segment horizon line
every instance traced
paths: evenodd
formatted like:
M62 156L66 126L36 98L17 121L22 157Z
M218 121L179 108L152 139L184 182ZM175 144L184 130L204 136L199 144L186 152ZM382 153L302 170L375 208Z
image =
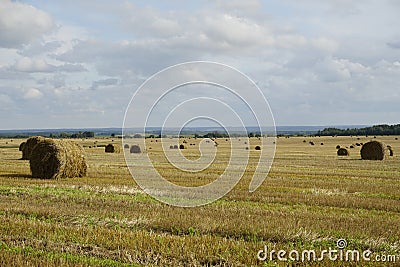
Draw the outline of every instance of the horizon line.
M0 129L0 133L2 131L32 131L55 130L87 130L94 129L92 130L101 129L125 129L122 127L109 126L107 127L67 127L57 128L59 127L53 128L30 128L8 129ZM318 125L276 125L275 128L282 127L333 127L337 126L344 127L364 126L366 127L378 125L397 125L395 124L382 123L380 124L340 124ZM224 128L219 126L194 126L192 127L186 127L189 128ZM258 127L265 128L269 128L272 126L244 126L247 128L254 128ZM145 128L162 128L162 126L148 126ZM243 126L226 126L225 128L237 128ZM178 125L174 127L164 127L167 129L180 128ZM141 128L143 127L128 127L127 129L134 129Z

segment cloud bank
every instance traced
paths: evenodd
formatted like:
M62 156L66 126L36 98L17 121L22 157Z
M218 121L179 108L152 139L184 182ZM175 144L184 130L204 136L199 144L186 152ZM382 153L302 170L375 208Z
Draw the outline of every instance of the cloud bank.
M387 0L379 1L318 1L314 0L296 1L214 1L204 0L193 3L184 1L117 1L109 2L87 1L19 1L0 0L0 111L6 115L2 120L4 129L26 128L87 127L121 126L125 109L133 93L145 79L164 68L184 61L207 60L228 64L244 72L256 82L267 97L278 125L314 125L398 123L400 95L400 33L398 29L400 6L396 1Z

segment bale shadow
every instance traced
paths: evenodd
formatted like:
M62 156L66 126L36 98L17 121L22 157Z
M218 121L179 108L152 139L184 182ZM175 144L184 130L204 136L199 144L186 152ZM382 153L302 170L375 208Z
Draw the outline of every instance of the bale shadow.
M9 174L0 174L0 177L13 178L29 179L33 179L31 175L27 174L21 174L11 173Z
M338 160L349 161L358 161L363 160L361 158L357 159L359 158L349 158L341 157L343 158L338 158Z

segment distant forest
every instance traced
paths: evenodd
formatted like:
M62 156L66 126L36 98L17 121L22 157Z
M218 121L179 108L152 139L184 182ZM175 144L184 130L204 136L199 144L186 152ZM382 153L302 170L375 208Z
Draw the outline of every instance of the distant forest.
M321 131L318 131L317 135L324 136L342 136L371 135L400 135L400 124L396 124L398 125L377 125L369 127L361 128L346 129L330 128L326 128Z
M96 134L92 131L86 131L84 132L71 133L65 132L54 133L52 132L47 132L33 133L35 132L29 133L30 132L24 133L18 133L16 134L12 133L4 134L0 135L2 139L3 138L28 138L32 136L36 136L38 135L46 137L55 138L93 138Z

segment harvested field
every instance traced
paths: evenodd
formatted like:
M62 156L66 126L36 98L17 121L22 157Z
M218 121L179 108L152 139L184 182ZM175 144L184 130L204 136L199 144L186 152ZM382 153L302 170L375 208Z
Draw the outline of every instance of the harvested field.
M29 162L16 160L20 157L18 146L23 140L16 140L14 146L7 139L0 139L0 234L2 238L0 249L0 262L1 266L14 265L31 265L125 266L158 265L162 266L215 265L238 266L275 265L257 260L257 252L266 246L270 249L296 250L335 248L338 238L346 238L349 249L371 249L375 255L400 255L400 158L397 154L382 161L360 161L360 147L354 147L350 156L343 158L337 156L336 144L355 144L356 137L329 137L313 138L314 142L323 142L325 146L312 146L302 142L305 137L278 138L276 156L269 176L258 190L248 194L248 186L260 152L249 148L249 165L243 178L229 194L211 205L195 208L179 208L160 203L144 193L135 183L128 171L123 154L104 154L104 147L94 147L85 151L88 165L87 176L54 180L33 179L30 175ZM161 153L161 142L152 142L151 159L156 162L157 170L174 183L195 186L207 183L218 177L226 165L229 152L229 142L219 138L217 157L211 168L198 175L185 172L176 172ZM200 139L190 141L197 146L189 146L181 152L185 157L194 159L200 155L198 148ZM400 142L392 137L376 137L381 141L396 150L400 148ZM325 260L318 266L343 266L343 262ZM103 140L88 139L80 145L106 144ZM259 139L251 138L249 144L250 148L260 144ZM367 143L371 138L360 137L360 142ZM365 261L359 266L375 266ZM240 145L243 152L245 145L235 139Z

